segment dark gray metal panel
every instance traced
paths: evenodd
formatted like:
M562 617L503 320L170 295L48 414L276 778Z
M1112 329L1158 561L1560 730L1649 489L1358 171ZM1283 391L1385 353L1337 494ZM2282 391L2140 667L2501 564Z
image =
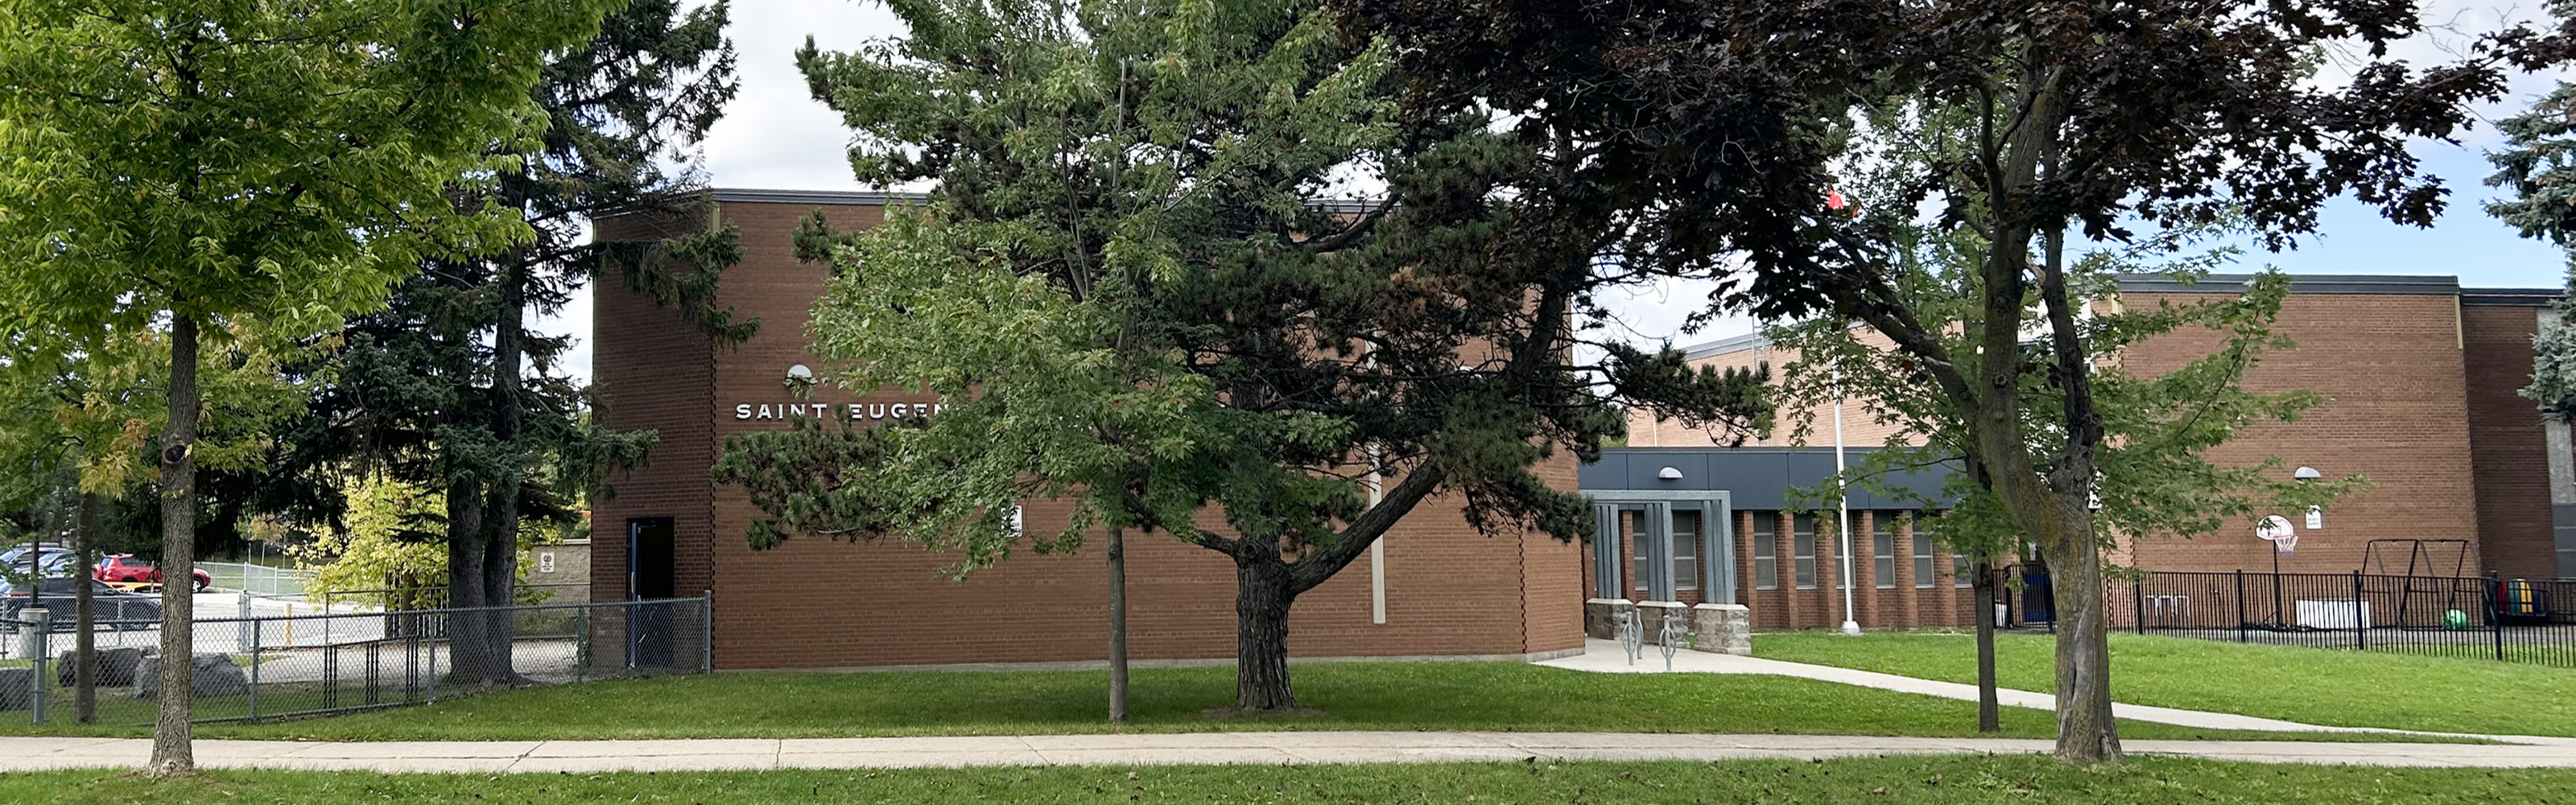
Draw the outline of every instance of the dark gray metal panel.
M1615 505L1596 504L1594 508L1596 520L1596 537L1594 541L1595 585L1596 598L1626 598L1624 592L1619 591L1619 552L1618 509Z
M2336 294L2456 295L2462 292L2456 277L2432 275L2333 275L2318 274L2291 276L2291 293ZM2188 285L2164 274L2123 275L2117 280L2119 291L2145 293L2241 293L2253 274L2210 274Z
M2576 578L2576 504L2554 504L2553 509L2553 526L2558 562L2558 574L2560 578Z
M745 188L717 188L707 191L717 202L778 203L827 205L892 206L917 206L926 204L928 197L927 193L909 192L856 191L788 190Z
M1620 491L1724 491L1728 493L1736 510L1777 510L1790 508L1791 489L1820 487L1835 473L1832 448L1710 448L1614 448L1605 452L1602 461L1579 468L1578 480L1581 490L1611 496ZM1952 471L1945 467L1904 472L1885 480L1889 485L1935 497ZM1851 507L1863 509L1917 509L1920 505L1909 500L1876 494L1856 486L1852 491ZM1872 449L1850 449L1847 463L1857 468ZM1685 476L1677 480L1657 479L1659 469L1672 465ZM1801 501L1800 506L1831 505L1827 501Z
M2460 303L2466 306L2542 307L2566 293L2563 289L2534 288L2530 289L2463 289L2460 296Z

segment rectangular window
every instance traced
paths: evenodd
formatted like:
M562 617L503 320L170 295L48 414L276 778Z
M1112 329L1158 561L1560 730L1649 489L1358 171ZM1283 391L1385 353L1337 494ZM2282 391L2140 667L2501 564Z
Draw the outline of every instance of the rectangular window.
M1673 557L1672 570L1676 590L1697 590L1700 571L1698 558L1702 527L1701 512L1681 510L1672 512L1672 531Z
M1875 587L1884 589L1896 587L1897 575L1896 537L1894 526L1894 516L1892 512L1874 512L1872 516L1873 542L1873 567Z
M1964 588L1972 586L1974 573L1967 556L1963 554L1953 554L1954 587Z
M1793 516L1793 546L1795 566L1795 581L1798 589L1815 589L1817 584L1816 550L1817 546L1816 517L1810 513L1798 513Z
M1756 588L1762 590L1778 589L1776 522L1776 512L1755 512L1752 517L1752 546L1753 550Z
M1919 588L1930 588L1936 585L1935 564L1937 555L1934 551L1933 543L1930 534L1918 526L1913 532L1913 540L1915 575L1915 586Z
M1630 541L1632 556L1631 572L1634 591L1643 592L1650 590L1651 563L1648 536L1646 532L1647 519L1643 510L1632 514ZM1651 596L1639 595L1636 599L1645 600Z

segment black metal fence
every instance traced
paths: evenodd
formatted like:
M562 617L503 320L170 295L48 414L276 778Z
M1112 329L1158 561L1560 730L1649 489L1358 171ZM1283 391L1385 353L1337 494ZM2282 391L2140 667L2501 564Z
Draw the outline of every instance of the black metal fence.
M2576 581L2418 575L2147 571L2137 579L2111 579L2106 591L2112 626L2140 633L2241 642L2406 653L2576 667ZM2054 597L2041 575L2006 568L2006 625L2053 624Z
M193 711L200 722L251 720L419 704L507 687L711 671L712 598L696 598L483 608L199 618L193 624ZM23 711L36 723L69 719L73 694L70 662L74 636L67 624L49 617L43 622L26 619L0 620L0 711ZM157 708L159 623L98 623L93 633L99 722L149 724Z

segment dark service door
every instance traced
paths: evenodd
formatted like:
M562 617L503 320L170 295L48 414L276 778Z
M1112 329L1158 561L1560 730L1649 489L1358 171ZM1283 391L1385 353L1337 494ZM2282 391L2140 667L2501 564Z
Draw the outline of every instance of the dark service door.
M647 601L666 600L676 596L675 561L675 524L671 518L637 518L628 521L628 587L630 600ZM628 668L667 668L673 665L675 619L672 604L638 604L628 609Z

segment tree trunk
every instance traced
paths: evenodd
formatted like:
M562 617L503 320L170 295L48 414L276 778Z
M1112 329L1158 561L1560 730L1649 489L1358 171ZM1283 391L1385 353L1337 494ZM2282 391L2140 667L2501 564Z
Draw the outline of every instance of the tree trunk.
M193 774L192 718L194 525L195 513L193 443L197 437L201 393L197 383L199 326L192 314L174 309L171 336L171 370L167 395L168 421L159 462L161 471L163 604L157 686L159 691L152 754L146 773L156 778Z
M1113 724L1128 724L1130 719L1128 701L1129 673L1127 643L1127 602L1125 584L1125 563L1122 527L1112 524L1107 530L1108 611L1109 627L1109 721Z
M444 608L452 611L443 618L449 653L448 677L454 684L469 685L488 681L490 665L483 637L487 624L482 615L456 612L484 607L486 555L484 519L487 513L478 487L472 480L453 480L447 489L449 597Z
M1274 545L1245 537L1236 552L1238 572L1238 707L1247 710L1276 710L1296 708L1287 665L1287 620L1294 598L1290 573Z
M515 613L506 608L515 603L515 578L517 567L517 535L520 519L516 510L519 485L516 478L506 476L496 481L486 513L482 582L484 606L495 608L485 616L478 637L484 642L478 653L485 664L482 682L513 685L524 683L525 679L515 673L512 650Z
M1996 597L1994 570L1990 560L1979 560L1974 567L1977 576L1972 580L1975 641L1976 645L1979 731L1985 733L2000 733L2000 709L1996 678L1994 604Z
M521 363L524 352L524 320L526 304L524 250L512 250L495 276L500 285L502 303L495 326L492 365L492 432L505 464L494 468L487 508L483 584L485 605L503 609L515 603L521 484L525 468L518 442L521 430ZM487 616L481 637L486 642L481 652L489 664L487 681L516 685L526 680L515 673L513 654L514 613L498 609Z
M2043 541L2042 554L2048 563L2056 617L2056 708L2059 732L2055 753L2059 759L2079 763L2119 761L2123 756L2113 717L2108 679L2107 611L2100 551L2094 540L2089 512L2081 500L2072 502L2058 539Z
M74 658L75 723L92 725L96 719L96 701L95 606L91 573L96 564L97 495L81 492L74 527L74 544L80 576L75 584L76 618Z

